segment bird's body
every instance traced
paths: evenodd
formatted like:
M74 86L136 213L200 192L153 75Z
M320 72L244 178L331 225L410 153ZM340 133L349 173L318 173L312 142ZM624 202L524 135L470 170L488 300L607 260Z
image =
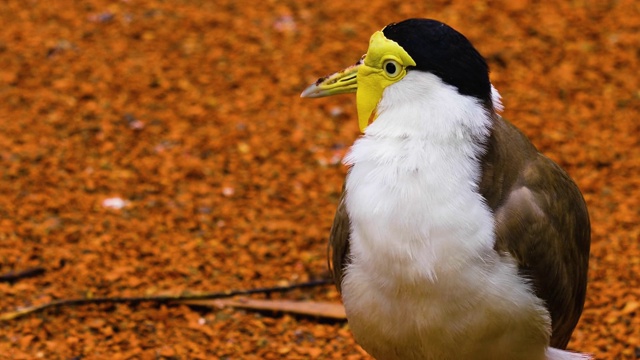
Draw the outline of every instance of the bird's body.
M455 91L431 75L414 73L404 79L409 82L416 76L415 84L425 84L438 94L445 94L444 99L429 98L427 89L418 90L420 105L412 104L410 113L396 104L409 96L405 93L385 93L378 118L366 130L364 136L356 141L346 159L351 168L346 181L344 207L348 216L335 219L350 222L348 233L334 231L332 241L343 242L349 238L350 258L342 258L334 266L345 271L341 287L350 325L359 343L377 359L544 359L551 331L551 318L543 300L535 295L532 284L524 281L512 256L495 251L496 237L494 214L501 210L501 206L492 209L481 192L482 162L487 149L476 144L478 139L487 144L495 122L500 123L501 136L512 141L523 141L522 135L496 115L493 119L482 111L482 105L469 98L461 98L455 103L446 102L446 93ZM526 179L519 178L503 192L514 200L535 204L531 189L527 188ZM508 153L500 162L517 162L520 157L531 157L524 165L540 156L532 146L518 153ZM446 126L457 118L465 122L459 129ZM504 198L497 201L503 206L510 203ZM468 118L464 113L480 115ZM563 178L564 174L559 172L554 175ZM386 102L394 104L385 109Z
M589 222L586 207L578 189L564 171L537 151L519 131L495 112L494 107L499 107L499 96L487 80L485 85L458 83L466 71L476 77L476 64L453 75L430 63L428 71L414 71L425 64L424 54L408 51L408 55L393 47L399 43L405 51L417 36L431 37L436 47L443 41L458 44L465 57L470 45L437 23L409 20L424 28L417 34L409 33L405 23L394 24L374 36L363 66L377 69L379 57L382 70L393 75L399 66L407 72L380 89L366 89L362 94L380 94L372 110L367 99L358 99L360 122L368 125L344 160L350 167L343 196L334 220L330 240L331 255L336 283L341 291L350 325L356 339L366 351L379 360L404 359L503 359L542 360L586 358L580 354L563 351L579 318L584 300L589 247ZM360 77L369 76L367 72L358 70L358 88L371 85ZM389 52L397 63L388 69ZM472 54L466 60L472 64L479 60Z

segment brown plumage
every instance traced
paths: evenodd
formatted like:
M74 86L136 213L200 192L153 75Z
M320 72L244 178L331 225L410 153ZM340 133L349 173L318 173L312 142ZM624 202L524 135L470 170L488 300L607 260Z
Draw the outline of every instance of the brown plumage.
M577 186L559 166L539 152L517 128L499 116L494 114L492 133L486 145L486 152L481 160L483 173L478 189L495 216L496 251L502 254L509 255L517 261L520 275L530 280L538 297L544 300L552 318L552 333L549 346L565 349L582 311L585 298L590 241L590 223L585 202ZM349 263L349 247L350 225L343 194L335 216L329 241L328 257L336 285L340 291L344 267Z

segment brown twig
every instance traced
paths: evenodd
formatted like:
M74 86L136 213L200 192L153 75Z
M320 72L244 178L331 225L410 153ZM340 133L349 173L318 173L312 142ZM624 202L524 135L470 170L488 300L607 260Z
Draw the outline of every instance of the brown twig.
M240 295L265 294L285 292L297 289L320 286L332 283L331 279L323 279L283 286L278 286L262 288L238 290L230 290L221 292L192 294L164 295L152 296L128 297L105 297L55 300L44 304L28 307L12 312L0 314L0 321L9 321L31 314L49 309L67 306L75 306L82 305L112 303L110 304L123 303L135 304L143 302L152 302L164 304L182 300L221 299Z

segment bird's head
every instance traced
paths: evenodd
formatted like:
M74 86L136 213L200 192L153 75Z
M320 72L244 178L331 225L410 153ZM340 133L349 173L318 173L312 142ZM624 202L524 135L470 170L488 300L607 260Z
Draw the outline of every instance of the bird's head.
M492 88L489 78L489 71L485 60L464 36L452 28L436 20L424 19L411 19L391 24L371 36L367 52L356 64L336 73L320 79L303 91L302 97L318 97L357 92L357 107L360 130L364 132L365 128L376 119L378 106L386 89L392 86L401 86L406 75L415 71L425 72L435 75L443 82L455 88L459 94L477 98L489 112L493 111L492 96Z

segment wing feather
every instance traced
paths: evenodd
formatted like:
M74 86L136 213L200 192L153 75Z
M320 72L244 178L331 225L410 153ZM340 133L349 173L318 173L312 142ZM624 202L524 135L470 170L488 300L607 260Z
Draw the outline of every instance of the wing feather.
M335 284L339 291L341 291L341 287L344 269L348 264L349 256L349 248L350 224L345 203L345 193L343 187L343 193L338 207L334 219L330 234L328 250L328 254L329 268L333 276Z
M585 202L577 186L557 164L539 153L520 131L502 119L498 117L484 162L485 169L480 189L495 215L496 250L516 259L521 275L531 281L536 295L545 302L552 318L551 346L561 349L565 349L582 312L585 299L590 242L590 222Z

